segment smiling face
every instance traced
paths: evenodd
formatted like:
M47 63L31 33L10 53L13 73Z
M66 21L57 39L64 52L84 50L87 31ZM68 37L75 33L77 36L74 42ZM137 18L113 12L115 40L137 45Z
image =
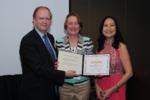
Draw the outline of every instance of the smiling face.
M102 32L106 38L113 38L116 33L116 25L113 19L109 18L107 18L104 22L104 23L103 27Z
M50 27L51 23L51 14L48 10L44 8L42 8L38 9L38 11L36 13L35 17L33 19L33 23L34 27L36 27L39 31L45 33L43 32L47 32Z
M79 33L80 29L79 21L78 20L76 16L69 16L67 19L65 24L66 26L65 30L66 30L69 35L77 35Z

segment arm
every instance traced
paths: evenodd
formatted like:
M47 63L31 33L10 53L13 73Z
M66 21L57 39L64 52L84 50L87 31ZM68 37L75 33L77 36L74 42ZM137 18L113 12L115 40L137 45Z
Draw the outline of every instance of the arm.
M64 81L65 76L67 76L71 74L71 72L67 72L55 70L53 67L55 66L51 63L49 63L49 62L46 55L45 54L45 58L42 58L38 49L36 45L36 44L31 41L30 42L25 40L24 39L21 43L20 50L20 55L22 63L23 68L23 72L25 73L32 72L41 77L43 77L43 79L52 81L53 82L59 85L62 85Z
M104 100L104 92L101 88L97 83L97 78L95 81L96 94L97 96L100 100Z
M133 74L132 71L132 67L129 55L126 45L122 43L120 43L119 51L120 55L121 62L122 62L125 73L124 74L120 81L114 86L111 88L107 90L106 89L106 93L105 96L108 97L114 92L116 92L120 87L126 83Z
M20 55L22 63L24 73L29 73L26 70L30 71L41 77L45 78L44 79L52 81L57 84L62 84L64 80L65 74L66 73L62 71L58 71L53 69L53 65L51 64L50 66L48 63L46 58L46 60L41 58L41 57L38 50L37 49L36 44L31 41L30 42L25 40L24 39L21 43L20 50Z
M127 82L132 75L133 75L131 62L130 58L126 45L122 43L120 43L120 48L119 49L121 62L122 62L125 73L122 78L116 85L118 88L120 87Z

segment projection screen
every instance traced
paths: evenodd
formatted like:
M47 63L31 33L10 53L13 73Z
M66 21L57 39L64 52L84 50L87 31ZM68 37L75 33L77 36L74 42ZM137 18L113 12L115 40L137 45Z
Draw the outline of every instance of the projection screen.
M20 74L22 73L21 68L20 60L19 55L19 47L21 39L24 35L32 29L32 16L34 9L38 6L45 6L49 7L53 15L52 24L52 26L50 32L51 33L57 38L64 36L64 30L63 26L65 18L69 11L69 0L1 0L0 3L0 47L0 75L7 75Z

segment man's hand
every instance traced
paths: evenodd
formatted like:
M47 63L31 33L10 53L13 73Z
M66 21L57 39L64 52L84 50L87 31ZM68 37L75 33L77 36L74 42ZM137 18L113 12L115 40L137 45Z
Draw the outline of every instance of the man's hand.
M72 77L77 76L76 72L77 71L69 70L65 72L65 76L68 77Z

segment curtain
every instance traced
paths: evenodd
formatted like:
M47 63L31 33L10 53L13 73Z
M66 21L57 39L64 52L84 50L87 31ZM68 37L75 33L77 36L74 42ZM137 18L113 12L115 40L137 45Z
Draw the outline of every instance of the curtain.
M20 91L21 77L23 76L19 75L6 75L4 76L0 76L0 100L19 100L19 92Z

